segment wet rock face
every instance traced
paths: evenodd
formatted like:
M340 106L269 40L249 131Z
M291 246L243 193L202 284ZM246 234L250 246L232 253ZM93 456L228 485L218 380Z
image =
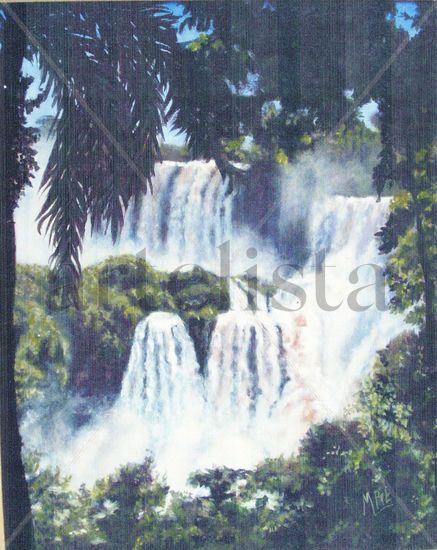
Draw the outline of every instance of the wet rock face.
M197 361L200 367L201 373L205 372L211 338L213 332L216 324L216 318L208 320L204 319L190 319L188 322L188 332L194 344Z
M187 324L189 334L193 341L197 359L202 373L205 368L211 336L214 329L217 314L228 310L230 305L229 292L226 282L215 275L195 266L194 270L186 272L173 273L170 277L166 288L173 295L178 312Z

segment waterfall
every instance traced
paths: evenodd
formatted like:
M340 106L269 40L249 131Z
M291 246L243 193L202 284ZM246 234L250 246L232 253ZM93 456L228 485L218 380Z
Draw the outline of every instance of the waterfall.
M321 192L325 184L321 174L313 177L309 192L300 171L284 178L280 206L275 216L280 243L256 233L256 222L250 230L232 223L235 191L231 195L213 163L195 162L186 164L170 162L161 165L154 180L154 198L147 197L129 217L118 252L137 251L144 247L147 259L164 270L192 262L220 273L219 245L228 240L230 244L230 311L219 314L211 337L206 367L199 369L193 343L182 320L175 314L154 312L137 325L130 356L118 401L65 441L64 450L51 453L54 462L70 473L77 482L90 482L124 463L141 461L148 452L153 454L158 468L174 489L183 489L191 471L211 466L250 467L266 457L295 452L310 423L340 414L374 361L375 353L403 328L400 318L375 306L375 268L385 260L378 254L374 234L384 222L388 207L388 198L377 203L374 197L355 198ZM240 276L256 263L258 280L270 283L276 274L277 293L268 297L261 284L248 300L247 278ZM347 304L352 292L367 285L356 298L362 310L356 312ZM332 310L322 307L316 286L324 273L323 297ZM302 242L294 241L290 223L298 221ZM316 253L324 250L326 270L316 265ZM303 259L300 268L292 267L297 258ZM291 286L299 285L300 294ZM250 246L255 254L246 252Z
M377 249L374 234L383 225L390 199L385 197L378 203L372 196L363 198L319 195L312 202L307 223L308 242L312 253L304 266L301 274L296 274L290 279L305 291L306 301L304 307L298 309L300 303L293 294L280 290L274 297L276 305L296 311L288 312L275 307L271 313L281 325L284 335L294 340L293 345L298 357L294 367L301 377L302 382L313 397L314 414L316 418L332 417L340 413L351 399L358 384L373 363L377 350L382 348L404 327L401 317L375 307L375 266L382 267L384 261ZM327 311L318 304L315 289L317 273L315 267L316 260L315 253L325 250L325 277L324 292L327 304L333 310ZM357 302L363 307L362 311L354 311L347 303L348 295L361 288ZM357 269L358 281L350 280L352 272Z
M281 350L278 328L268 315L261 313L232 311L219 316L211 343L211 349L208 364L208 396L210 405L215 411L215 417L224 423L231 422L237 417L243 427L249 428L252 423L256 423L259 417L266 418L270 415L275 404L281 397L281 393L291 374L287 360Z
M123 382L120 399L122 405L162 425L172 423L175 417L181 418L186 412L199 407L201 400L201 386L198 374L199 370L193 344L181 319L176 315L169 313L155 312L139 323L135 331L128 367Z
M161 266L171 269L183 263L195 264L216 269L217 247L231 237L232 198L227 195L227 183L223 182L218 170L213 162L194 161L187 164L174 162L166 162L159 168L153 182L154 196L152 201L148 195L144 196L138 209L131 212L125 233L129 231L139 247L145 248L147 257Z
M231 243L229 264L233 275L237 275L246 269L248 260L245 253L250 247L256 247L258 252L257 259L261 274L270 275L268 268L278 262L277 252L255 233L247 228L233 224L233 219L238 192L228 193L228 182L223 180L214 162L193 161L188 163L166 161L156 167L156 174L153 180L153 194L146 194L136 206L129 207L126 216L126 221L120 238L114 245L109 236L94 237L89 230L85 238L83 264L92 263L105 259L108 255L131 254L138 254L159 269L171 271L184 265L198 265L215 273L220 274L220 247L225 243Z
M203 431L205 401L202 381L192 342L181 319L173 313L154 312L138 324L136 328L129 360L120 395L116 402L108 409L99 411L93 421L81 428L75 434L65 433L63 441L56 440L52 453L44 459L47 464L60 466L62 471L71 473L74 483L91 483L102 476L111 474L117 467L130 462L141 462L148 453L152 453L160 462L163 473L168 473L173 486L182 486L187 474L191 469L191 453L199 444L200 435Z

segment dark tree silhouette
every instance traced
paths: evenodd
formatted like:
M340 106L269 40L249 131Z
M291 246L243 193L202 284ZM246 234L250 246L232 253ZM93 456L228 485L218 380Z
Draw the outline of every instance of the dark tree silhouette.
M35 165L31 145L35 138L34 131L25 127L25 107L28 112L52 93L57 114L53 130L55 141L42 184L46 197L38 225L47 229L54 247L53 266L61 284L65 304L75 299L80 273L80 250L86 222L90 220L93 230L110 230L114 240L120 232L127 203L148 191L156 160L160 158L158 142L166 117L169 56L176 43L175 18L159 4L115 3L101 9L101 5L88 3L49 4L5 6L1 29L0 72L1 145L0 158L0 301L1 305L0 344L1 461L6 535L10 548L30 550L33 546L31 514L21 457L21 441L18 429L14 379L15 339L13 321L15 282L15 252L14 209ZM21 67L25 58L38 62L42 70L41 94L35 101L25 101L25 94L30 81L22 76Z

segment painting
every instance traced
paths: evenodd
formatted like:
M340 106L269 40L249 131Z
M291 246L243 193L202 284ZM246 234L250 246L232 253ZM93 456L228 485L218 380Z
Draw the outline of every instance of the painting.
M435 295L437 272L437 5L436 1L352 0L206 0L165 2L133 1L2 2L0 9L0 472L0 550L380 550L437 548L437 347Z

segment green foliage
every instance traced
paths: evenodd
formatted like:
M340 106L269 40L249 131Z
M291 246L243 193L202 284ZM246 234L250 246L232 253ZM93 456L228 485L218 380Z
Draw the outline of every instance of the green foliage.
M332 153L342 160L359 159L371 172L378 163L379 143L378 133L367 129L359 116L359 107L372 99L374 90L367 87L403 37L388 16L395 12L393 0L370 0L351 4L345 0L295 1L291 10L287 0L272 0L268 3L258 0L244 2L184 2L180 30L187 28L201 32L175 58L178 76L171 86L175 101L171 108L176 127L187 133L187 143L195 157L213 158L222 174L230 175L230 190L234 182L252 183L257 170L263 172L263 178L272 178L277 166L286 167L299 152L310 150L323 140L332 144ZM235 163L246 163L250 169L241 170ZM359 190L359 194L370 193L370 185ZM354 92L347 96L346 89Z
M265 154L260 147L254 140L252 136L243 136L243 135L235 139L225 140L224 150L232 161L239 162L246 164L252 164L261 160Z
M149 538L154 539L154 532L160 521L160 512L163 508L168 491L167 487L153 477L153 462L148 457L142 465L130 465L120 468L114 475L97 482L92 492L93 500L93 508L103 515L96 521L107 539L106 548L117 550L121 548L143 548L142 543L146 542ZM113 512L110 516L105 513L109 506Z
M352 127L343 124L338 128L333 137L327 140L331 148L332 153L335 159L342 162L353 159L358 159L371 169L376 163L376 158L381 146L379 132L368 128L363 122L358 120Z
M156 529L159 523L168 488L153 476L153 461L148 458L140 465L129 465L121 468L111 476L98 481L91 490L81 487L78 491L72 490L69 478L62 477L58 470L42 469L39 464L37 456L31 454L24 457L29 485L35 526L36 544L38 549L46 550L102 548L106 550L143 548L140 542L146 540Z
M202 472L197 472L191 475L190 480L189 479L191 485L208 489L209 495L204 498L208 501L213 503L214 507L218 510L223 507L225 502L231 500L235 497L235 493L230 490L235 484L235 482L244 479L248 473L244 470L234 470L227 468L216 468Z
M380 355L376 363L372 378L368 379L361 394L359 412L359 429L364 438L362 448L351 451L352 464L357 473L371 469L372 481L386 485L391 494L394 507L400 509L392 518L388 527L396 536L400 547L424 547L435 534L436 516L433 459L433 429L435 422L434 397L432 389L427 381L427 370L423 358L423 335L406 333L393 341Z
M195 340L198 353L203 354L207 343L201 337L207 323L212 323L219 312L229 308L229 297L226 281L197 267L189 271L168 274L155 270L143 259L132 256L120 256L110 258L96 265L85 269L78 293L79 309L71 307L64 308L58 289L47 268L35 266L18 266L18 272L15 319L19 337L16 366L19 404L23 406L28 399L41 397L48 384L54 382L62 386L68 384L78 391L87 395L112 395L119 391L124 371L127 364L134 331L139 321L151 312L160 310L177 312L186 322Z
M227 283L226 279L221 279L197 266L195 266L191 271L175 271L169 275L167 287L168 291L174 298L177 309L184 320L195 319L205 321L213 320L219 312L228 311L230 303Z
M172 144L168 144L164 142L160 146L162 158L164 160L185 162L191 159L190 153L188 149L185 145L179 146Z
M33 398L41 397L47 384L53 381L61 385L66 383L68 377L69 347L68 333L48 310L47 301L49 293L48 269L38 266L17 266L17 285L15 309L15 322L18 342L16 356L15 368L17 384L17 401L21 405Z
M39 229L45 229L49 234L54 248L53 265L64 294L64 301L76 300L80 273L80 250L87 220L94 231L109 231L114 241L119 234L124 220L124 214L130 200L137 200L150 189L155 162L160 160L159 140L162 136L169 98L164 92L168 87L171 52L178 48L175 25L177 19L164 6L153 3L145 7L123 4L114 5L107 11L91 5L85 6L53 4L37 10L27 9L27 25L35 40L28 43L27 58L39 64L42 76L39 97L27 105L29 111L51 95L56 113L52 130L54 145L41 183L46 192L39 218Z
M426 322L426 305L429 309L428 315L435 316L433 300L435 296L435 274L437 270L437 248L435 242L435 221L437 209L437 181L433 175L435 171L436 155L432 149L422 149L416 153L410 182L407 188L397 193L392 200L390 217L379 234L381 242L380 250L390 255L387 265L388 282L394 293L391 303L394 309L400 311L408 311L407 320L420 326ZM428 318L427 322L432 322L432 318Z
M30 493L35 530L35 538L36 548L43 550L72 550L92 548L101 548L105 539L97 524L98 518L112 514L114 509L107 505L103 512L96 513L92 508L93 501L90 492L83 487L79 491L75 491L71 488L69 479L61 476L58 470L41 469L38 456L30 454L26 456L24 460Z
M432 3L426 1L419 3L414 23L417 32L396 58L377 86L376 95L379 104L382 148L379 165L374 170L374 181L377 192L396 183L403 191L402 201L398 198L393 204L393 211L380 236L382 240L381 251L393 254L388 269L389 280L395 293L394 306L405 311L413 308L407 319L423 328L424 346L424 361L427 366L431 383L435 385L437 378L437 315L435 302L437 263L436 237L437 149L437 93L434 84L437 74L437 63L434 44L437 27L437 15ZM435 468L437 473L437 433L434 444Z
M201 48L209 43L209 39L208 35L204 33L200 33L199 36L188 45L188 49L193 52L198 52ZM219 42L219 41L215 41L214 44L220 43ZM215 44L214 49L217 49L217 46Z
M287 165L288 163L288 157L284 151L283 149L279 148L276 153L275 156L275 160L277 164L282 165ZM307 134L301 139L306 139ZM309 143L307 142L309 141L304 141L304 143ZM311 140L310 136L307 137Z

